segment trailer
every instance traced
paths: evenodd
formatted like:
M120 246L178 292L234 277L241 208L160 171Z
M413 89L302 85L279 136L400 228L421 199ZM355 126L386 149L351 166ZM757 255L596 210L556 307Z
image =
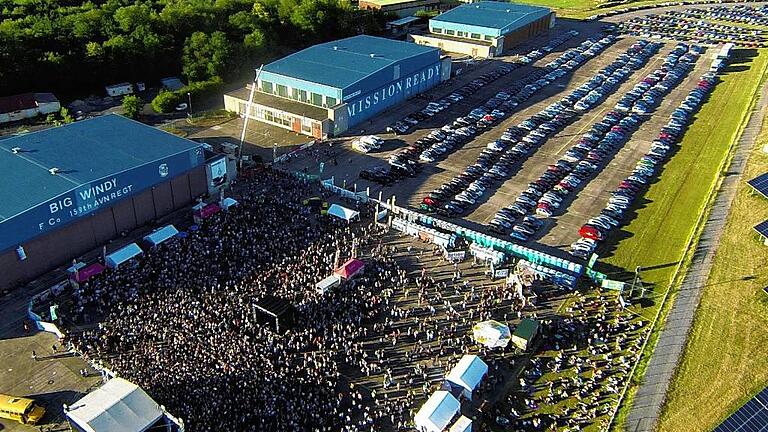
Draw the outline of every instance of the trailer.
M126 82L110 85L105 87L108 96L114 97L119 96L126 95L134 93L133 84Z

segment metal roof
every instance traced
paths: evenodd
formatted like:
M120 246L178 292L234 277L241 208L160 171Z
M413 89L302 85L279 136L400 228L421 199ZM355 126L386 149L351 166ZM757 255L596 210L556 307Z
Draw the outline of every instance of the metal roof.
M106 115L57 127L0 140L0 218L1 222L68 191L90 182L146 164L166 157L199 148L200 144L126 118L118 115ZM59 174L53 175L48 171L52 168L59 168ZM17 154L12 153L14 148L22 149Z
M312 46L266 65L263 70L269 72L336 88L343 89L365 78L378 71L405 59L433 52L439 52L436 48L428 47L406 42L365 35L360 35Z
M37 104L34 92L10 96L0 97L0 113L11 113L17 111L29 109L37 107Z
M548 15L551 11L546 8L521 4L491 1L464 4L445 12L430 20L432 22L443 22L477 26L502 30L509 27L521 27Z
M419 21L420 18L413 16L407 16L409 17L400 18L400 19L388 22L387 24L393 26L399 26L408 24L417 21Z

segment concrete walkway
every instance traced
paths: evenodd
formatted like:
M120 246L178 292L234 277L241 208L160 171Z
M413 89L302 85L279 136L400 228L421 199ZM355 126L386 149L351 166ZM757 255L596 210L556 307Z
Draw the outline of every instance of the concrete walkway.
M734 157L715 199L714 205L705 224L701 237L696 245L692 262L683 281L655 348L642 383L636 395L627 421L626 430L633 432L650 431L655 429L665 400L667 391L686 344L688 336L700 298L702 288L706 283L721 236L725 226L730 207L741 182L744 169L750 153L760 132L768 102L768 85L764 85L759 100L750 114L750 118L736 146Z

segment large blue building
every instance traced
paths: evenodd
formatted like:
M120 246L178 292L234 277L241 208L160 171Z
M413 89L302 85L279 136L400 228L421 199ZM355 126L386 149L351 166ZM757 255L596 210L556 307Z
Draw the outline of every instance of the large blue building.
M555 25L555 14L548 8L515 3L496 1L483 1L475 3L464 4L449 10L429 20L429 35L411 35L417 44L438 47L448 52L467 54L476 57L493 57L537 34L546 31Z
M290 55L264 66L257 83L257 89L250 115L254 119L319 138L339 134L382 111L433 87L450 76L450 60L442 60L438 49L390 39L363 35L316 45ZM225 95L225 108L243 115L249 94L248 87Z
M137 227L184 206L208 190L202 145L117 115L107 115L54 128L0 140L0 273L0 288L34 277L110 240L120 233Z

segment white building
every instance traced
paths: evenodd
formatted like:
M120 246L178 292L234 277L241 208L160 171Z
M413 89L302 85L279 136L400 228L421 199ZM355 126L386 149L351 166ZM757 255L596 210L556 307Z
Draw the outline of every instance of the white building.
M18 95L0 97L0 123L5 123L22 120L35 117L39 115L44 115L59 112L61 108L59 101L52 93L27 93Z

